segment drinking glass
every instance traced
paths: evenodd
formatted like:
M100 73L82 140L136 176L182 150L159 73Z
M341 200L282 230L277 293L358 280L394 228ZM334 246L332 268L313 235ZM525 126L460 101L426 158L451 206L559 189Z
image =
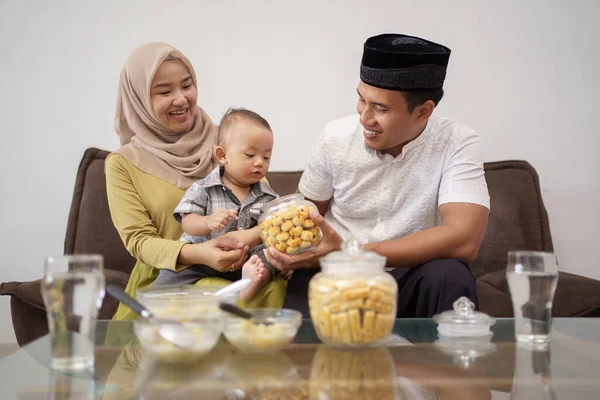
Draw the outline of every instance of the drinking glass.
M47 314L51 344L52 368L58 370L76 370L93 369L94 363L94 348L96 319L104 297L105 289L105 280L103 272L103 257L99 255L80 255L51 256L45 259L44 277L41 282L41 290Z
M556 257L553 253L545 252L519 251L512 251L508 253L507 273L507 279L512 301L514 314L515 334L518 342L535 343L546 343L550 341L552 320L552 305L558 279L558 266Z

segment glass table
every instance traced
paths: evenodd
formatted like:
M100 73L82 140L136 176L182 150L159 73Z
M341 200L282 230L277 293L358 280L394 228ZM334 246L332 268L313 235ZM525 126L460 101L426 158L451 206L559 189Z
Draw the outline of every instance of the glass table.
M0 399L7 399L196 399L413 399L600 399L600 319L554 319L552 342L548 348L536 349L515 344L513 319L497 319L491 341L442 340L437 336L436 325L431 319L397 319L393 333L382 347L358 350L329 347L320 343L309 320L304 320L294 342L278 353L267 355L246 355L233 351L226 341L220 342L214 350L201 360L192 364L161 364L144 355L133 332L133 323L123 321L99 321L97 325L95 372L65 374L50 370L49 337L43 337L0 359Z

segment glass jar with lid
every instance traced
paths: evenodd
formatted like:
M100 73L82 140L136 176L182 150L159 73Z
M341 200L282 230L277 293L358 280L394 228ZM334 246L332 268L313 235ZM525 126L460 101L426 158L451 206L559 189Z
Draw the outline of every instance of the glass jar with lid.
M270 202L263 206L263 212L258 222L261 238L266 247L273 247L286 254L296 254L314 248L319 244L322 237L322 232L315 224L310 215L310 210L316 207L314 203L304 199L303 194L298 193L284 196Z
M322 271L316 274L310 281L308 294L310 314L317 335L324 343L354 347L361 347L376 344L387 337L392 331L396 315L398 287L395 279L385 271L386 258L375 253L363 250L358 241L352 239L344 243L341 251L333 252L320 259Z

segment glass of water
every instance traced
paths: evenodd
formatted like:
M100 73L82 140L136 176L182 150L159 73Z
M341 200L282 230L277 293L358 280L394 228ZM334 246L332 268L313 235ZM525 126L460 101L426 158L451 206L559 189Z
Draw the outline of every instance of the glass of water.
M82 255L49 256L45 260L44 276L41 283L41 290L47 314L51 344L52 368L58 370L78 370L93 369L94 363L94 349L96 320L105 294L105 280L103 270L103 257L99 255Z
M550 341L552 318L552 305L558 279L558 266L556 257L552 252L514 251L508 253L507 279L513 305L516 340L522 342L543 344Z

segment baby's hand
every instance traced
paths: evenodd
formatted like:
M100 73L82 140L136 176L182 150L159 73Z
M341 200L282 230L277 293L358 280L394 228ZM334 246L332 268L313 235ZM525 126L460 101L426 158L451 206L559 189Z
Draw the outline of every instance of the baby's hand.
M237 211L224 209L220 209L213 212L208 218L207 227L212 231L220 229L224 229L228 223L232 218L237 220Z

